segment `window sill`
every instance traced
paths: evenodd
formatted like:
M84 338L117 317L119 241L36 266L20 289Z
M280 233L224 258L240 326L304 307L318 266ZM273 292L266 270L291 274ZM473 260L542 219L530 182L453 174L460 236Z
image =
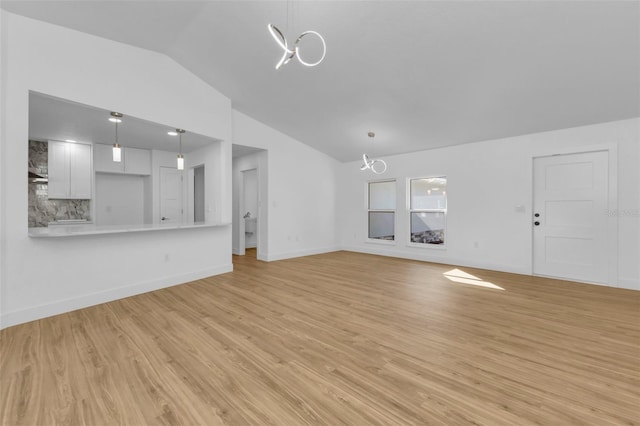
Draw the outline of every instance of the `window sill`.
M444 250L448 249L447 248L446 244L439 244L417 243L407 243L406 245L407 247L423 249Z
M396 246L397 244L395 240L391 240L371 239L366 239L365 242L366 243L383 245L392 246Z

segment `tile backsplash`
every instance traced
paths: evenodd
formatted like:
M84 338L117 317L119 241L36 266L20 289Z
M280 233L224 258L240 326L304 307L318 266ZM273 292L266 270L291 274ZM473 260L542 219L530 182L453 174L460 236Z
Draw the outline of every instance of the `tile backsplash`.
M48 187L47 183L32 182L29 179L28 190L28 227L47 227L49 223L57 220L78 219L83 219L90 220L90 200L68 200L62 199L48 200ZM29 170L33 171L44 176L48 176L48 146L47 142L43 142L31 140L29 142L28 164Z

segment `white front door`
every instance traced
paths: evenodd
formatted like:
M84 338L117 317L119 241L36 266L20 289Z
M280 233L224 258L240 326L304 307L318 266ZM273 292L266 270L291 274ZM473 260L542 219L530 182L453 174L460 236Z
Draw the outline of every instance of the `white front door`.
M608 205L608 151L593 152L535 158L533 166L533 215L532 219L533 231L533 274L596 283L607 283L609 258L607 238L609 238L607 230L608 220L606 213Z
M160 223L183 223L183 175L182 171L172 167L164 167L160 166Z

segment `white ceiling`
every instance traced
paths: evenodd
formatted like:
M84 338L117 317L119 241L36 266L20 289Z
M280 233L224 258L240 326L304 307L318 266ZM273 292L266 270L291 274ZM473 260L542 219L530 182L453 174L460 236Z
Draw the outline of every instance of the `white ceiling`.
M111 116L109 111L42 94L31 92L29 96L29 139L43 141L52 140L86 142L102 144L113 144L115 140L115 123L108 121ZM155 149L173 152L179 152L179 137L170 135L166 132L176 129L167 125L156 123L130 116L124 116L118 126L119 143L123 146L128 147L146 149ZM187 153L212 144L216 139L187 131L183 136L183 143L182 152Z
M376 131L375 156L419 150L636 117L640 116L640 2L634 1L296 1L287 2L251 1L2 1L5 10L166 54L230 98L234 108L342 161L359 159L363 150L371 150L366 131ZM282 29L290 42L303 30L318 30L327 40L327 57L319 67L307 68L293 61L276 72L274 67L282 53L267 31L269 21ZM308 56L318 47L307 42Z

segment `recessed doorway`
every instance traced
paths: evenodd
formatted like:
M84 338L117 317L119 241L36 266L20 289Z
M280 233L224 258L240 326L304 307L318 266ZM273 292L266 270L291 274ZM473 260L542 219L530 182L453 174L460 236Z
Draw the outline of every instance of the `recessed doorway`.
M202 166L195 167L193 171L194 175L193 180L193 198L194 202L193 211L194 215L193 219L196 223L205 221L205 165L200 165Z
M244 256L247 249L254 249L249 253L254 254L258 260L268 260L268 242L267 221L269 206L267 184L268 151L262 149L234 144L232 152L233 156L232 174L233 178L233 211L232 254Z
M160 166L160 223L183 223L183 210L182 201L183 197L182 178L182 171L172 167Z

